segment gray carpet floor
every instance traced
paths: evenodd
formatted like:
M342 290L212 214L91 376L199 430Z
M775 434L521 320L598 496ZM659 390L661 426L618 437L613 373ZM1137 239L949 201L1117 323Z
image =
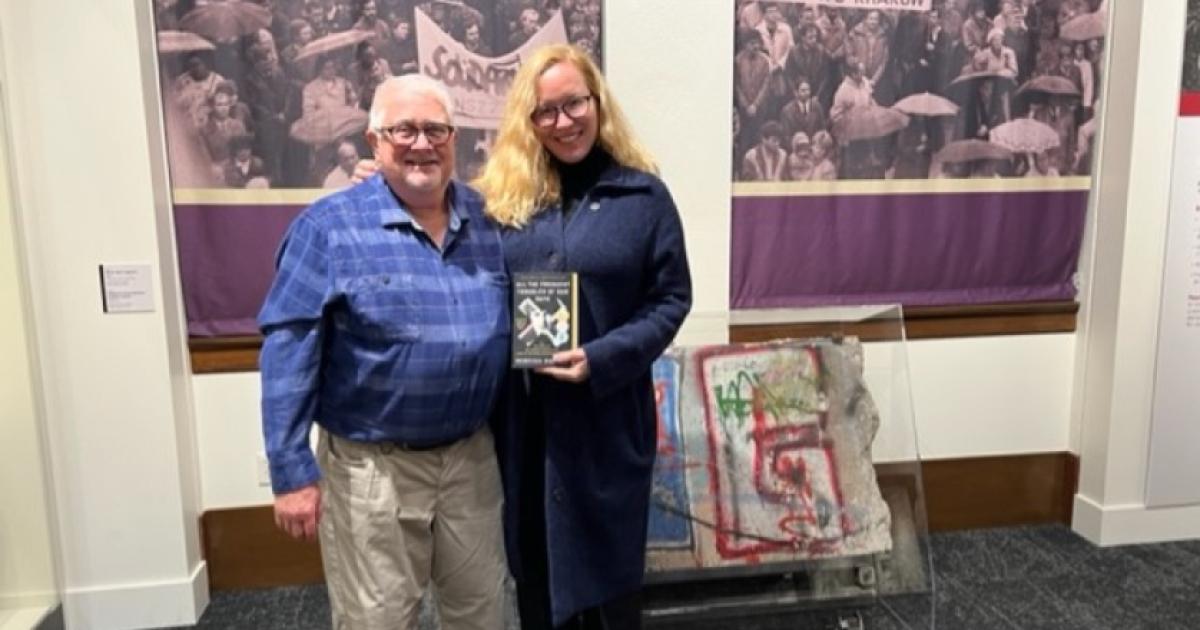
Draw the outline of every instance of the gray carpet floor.
M1200 541L1098 548L1061 526L1034 526L936 534L931 537L936 589L932 607L928 597L898 597L866 608L751 615L676 626L699 630L845 630L855 625L838 625L855 613L861 615L864 630L893 630L905 628L931 628L961 630L1185 630L1200 629ZM196 629L329 629L328 599L322 585L255 590L216 592ZM429 630L438 627L431 613L424 610L420 629ZM510 628L516 628L515 615L510 615Z

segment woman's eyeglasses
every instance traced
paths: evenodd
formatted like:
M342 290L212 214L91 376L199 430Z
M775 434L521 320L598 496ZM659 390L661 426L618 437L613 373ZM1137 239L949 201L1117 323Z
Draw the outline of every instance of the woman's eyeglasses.
M558 104L545 104L536 108L531 115L531 120L536 126L545 128L554 126L558 120L560 112L574 122L587 114L593 95L588 94L580 96L573 96Z

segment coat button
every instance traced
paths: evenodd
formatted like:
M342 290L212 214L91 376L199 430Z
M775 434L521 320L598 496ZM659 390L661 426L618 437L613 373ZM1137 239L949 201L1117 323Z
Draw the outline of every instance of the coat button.
M562 503L564 498L564 493L561 488L557 488L553 490L552 495L553 500L557 503Z
M557 267L560 263L561 257L557 252L552 252L548 257L549 264L553 267Z

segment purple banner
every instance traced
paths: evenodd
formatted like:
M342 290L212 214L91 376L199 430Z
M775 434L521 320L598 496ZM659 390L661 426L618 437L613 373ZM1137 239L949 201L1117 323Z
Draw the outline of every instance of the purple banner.
M817 196L746 196L733 198L730 301L732 308L769 308L902 302L907 305L967 304L1074 299L1073 278L1081 245L1088 191L1014 192L942 193Z
M180 269L190 336L246 335L258 333L255 318L273 278L275 252L290 222L305 207L301 205L248 205L176 204L174 209Z
M1108 16L1103 0L1033 2L932 0L905 12L830 2L737 3L734 16L732 155L734 188L730 307L753 308L901 302L910 305L967 304L1074 299L1073 279L1081 240L1104 75Z

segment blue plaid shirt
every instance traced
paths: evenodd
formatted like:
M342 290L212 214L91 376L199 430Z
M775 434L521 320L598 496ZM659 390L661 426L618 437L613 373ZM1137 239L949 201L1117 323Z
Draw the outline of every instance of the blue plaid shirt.
M451 212L442 250L438 249L402 206L379 174L359 185L323 198L302 212L290 226L278 253L276 277L257 320L265 336L261 354L263 428L273 490L277 495L312 483L321 477L308 442L313 421L335 435L358 441L401 441L417 446L441 443L468 436L485 424L508 365L510 319L508 286L498 230L482 213L482 201L476 192L457 182L450 184Z

